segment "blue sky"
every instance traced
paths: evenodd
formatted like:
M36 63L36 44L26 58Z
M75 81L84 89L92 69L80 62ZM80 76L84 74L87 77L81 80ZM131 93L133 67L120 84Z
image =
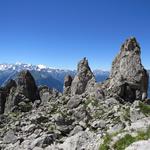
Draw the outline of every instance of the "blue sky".
M36 64L43 64L57 68L61 68L76 69L76 65L79 60L86 56L89 60L90 65L92 69L100 69L109 70L111 66L112 61L117 53L118 53L121 45L125 39L131 36L135 36L140 44L142 49L142 62L146 68L150 68L150 60L149 62L150 54L150 0L0 0L0 63L14 63L20 61L20 62Z

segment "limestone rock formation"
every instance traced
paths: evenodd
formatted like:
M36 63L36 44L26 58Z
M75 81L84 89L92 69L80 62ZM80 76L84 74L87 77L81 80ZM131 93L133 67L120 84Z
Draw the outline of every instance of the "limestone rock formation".
M37 86L36 86L34 78L32 76L29 71L24 71L20 72L16 80L17 81L11 80L2 88L1 89L0 95L1 109L1 113L5 113L4 112L5 109L5 112L14 111L19 109L21 111L27 111L31 109L32 107L32 103L36 100L40 99Z
M146 71L141 63L141 52L140 47L135 38L133 37L128 39L127 39L123 45L122 46L120 52L115 59L112 64L112 68L108 87L109 91L107 92L111 92L115 93L125 100L128 101L132 101L136 99L143 100L146 98L147 98L148 82L149 77L147 71Z
M79 95L85 92L86 88L92 83L94 82L95 84L95 78L89 66L88 61L85 57L83 60L82 60L78 63L77 74L72 82L71 89L71 94L73 95L77 94Z
M34 79L30 72L27 70L21 72L20 73L17 79L17 92L22 94L27 98L31 100L33 102L35 102L33 101L39 99L38 89L37 87Z
M66 94L70 94L71 92L71 86L73 79L70 75L66 75L68 76L65 76L64 83L64 92L62 93Z

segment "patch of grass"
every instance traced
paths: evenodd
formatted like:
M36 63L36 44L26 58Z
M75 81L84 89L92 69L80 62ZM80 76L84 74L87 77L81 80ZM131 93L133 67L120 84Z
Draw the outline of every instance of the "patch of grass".
M99 150L109 150L110 148L109 149L109 144L111 140L112 136L108 134L104 137L104 140L103 144L100 145Z
M138 132L136 136L133 136L129 134L127 134L122 138L115 143L112 147L116 150L123 150L129 146L133 143L141 140L146 140L150 139L150 126L145 132L143 131ZM120 133L122 133L125 131L121 131L110 135L108 134L106 134L106 137L105 135L104 140L102 144L100 145L99 150L110 150L110 145L112 138Z
M137 141L143 140L147 140L150 139L150 128L147 128L149 129L145 132L141 131L142 132L138 132L137 136L134 137L129 134L126 135L121 139L116 142L113 147L114 147L115 150L123 150L133 143Z
M120 132L122 131L111 134L106 134L106 136L104 138L103 144L100 145L99 150L110 150L110 143L112 139L112 137L116 136L117 134L122 133Z
M123 138L116 142L114 146L113 146L115 150L123 150L131 144L135 142L136 141L135 138L128 134L123 137Z
M137 135L136 140L146 140L150 139L150 126L146 132L142 132L142 131L138 133L138 137Z
M139 107L142 113L146 115L146 116L149 115L150 115L150 105L146 104L145 104L141 102L139 105Z

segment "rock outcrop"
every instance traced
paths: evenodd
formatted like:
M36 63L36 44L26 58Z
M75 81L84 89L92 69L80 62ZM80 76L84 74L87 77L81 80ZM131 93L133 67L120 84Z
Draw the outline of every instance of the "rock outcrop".
M69 94L71 93L71 86L73 79L70 75L66 75L68 76L65 76L64 83L64 92L63 93L68 95Z
M5 86L1 88L0 93L0 103L1 113L12 111L18 110L23 111L27 111L31 109L32 107L32 103L36 100L40 99L38 89L35 83L35 81L30 72L28 71L23 71L21 72L20 72L16 80L17 81L11 80L5 85Z
M72 82L71 89L71 94L73 95L77 94L80 95L85 92L87 87L92 83L94 82L95 84L95 78L89 66L88 61L85 57L83 60L82 60L78 63L77 74Z
M39 99L38 87L37 89L37 87L34 79L30 72L27 70L20 72L19 76L18 74L17 83L17 91L16 89L17 93L23 94L26 98L27 98L33 102L38 99Z
M5 86L0 88L0 114L3 114L5 110L5 106L6 100L9 95L10 91L13 87L15 88L17 86L15 81L11 79L11 80L8 81L5 85Z
M115 59L112 64L112 66L109 83L108 86L108 93L115 93L121 97L123 99L131 102L135 100L136 99L143 100L147 98L148 85L148 81L149 77L147 71L146 71L141 63L141 52L140 47L135 38L128 38L122 46L120 52Z

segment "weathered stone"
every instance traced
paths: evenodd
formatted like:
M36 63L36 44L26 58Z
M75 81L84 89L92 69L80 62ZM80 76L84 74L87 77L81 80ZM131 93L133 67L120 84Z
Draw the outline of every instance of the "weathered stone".
M106 121L102 120L98 120L100 121L94 121L91 126L95 129L99 128L104 129L106 126Z
M72 82L71 89L71 94L73 95L77 94L79 95L85 92L86 89L89 85L90 87L91 82L95 82L95 78L88 64L88 60L85 58L78 63L77 74Z
M141 57L140 59L141 52L140 47L135 38L130 38L126 40L126 41L122 46L120 52L115 59L112 64L112 66L109 83L107 92L110 93L108 92L114 93L118 95L125 100L131 102L135 100L135 99L139 99L144 100L146 97L147 99L148 81L149 77L147 72L144 68L141 63Z
M55 99L59 96L60 93L55 89L48 88L47 86L40 86L39 89L39 93L41 101L42 104L47 105L47 104L50 100Z
M141 141L135 142L125 149L126 150L148 150L150 146L150 140L145 140Z
M13 80L9 80L9 81L5 83L5 86L0 88L0 114L3 114L5 110L5 105L8 94L9 95L11 88L16 87L16 82Z
M31 143L30 148L32 149L36 147L39 147L44 148L48 146L49 145L53 144L54 141L56 137L54 136L56 135L50 134L48 135L43 135L43 136L36 139Z
M17 140L17 136L15 135L13 130L9 130L4 137L3 140L4 143L10 143L14 144Z
M67 107L71 109L73 108L76 108L78 105L79 107L79 105L82 101L81 97L80 97L77 95L74 96L73 95L69 101L68 100Z
M34 79L29 71L21 71L17 77L16 82L16 87L14 82L13 84L13 81L5 86L7 87L5 88L10 89L9 92L7 99L6 97L5 112L8 112L12 110L13 109L14 111L27 111L31 110L32 106L33 105L29 103L34 101L40 99L38 89L37 87ZM18 106L20 105L18 104L24 104L22 105ZM15 107L15 110L14 109Z
M77 126L71 131L70 135L72 136L84 130L83 129L82 127L78 125L79 126Z
M62 93L66 94L66 95L71 93L71 86L73 78L69 75L67 75L64 80L64 92Z
M23 94L25 97L29 99L33 102L38 99L39 99L39 95L37 86L36 85L35 81L31 74L28 70L27 70L20 72L20 73L17 78L17 90L18 92Z

